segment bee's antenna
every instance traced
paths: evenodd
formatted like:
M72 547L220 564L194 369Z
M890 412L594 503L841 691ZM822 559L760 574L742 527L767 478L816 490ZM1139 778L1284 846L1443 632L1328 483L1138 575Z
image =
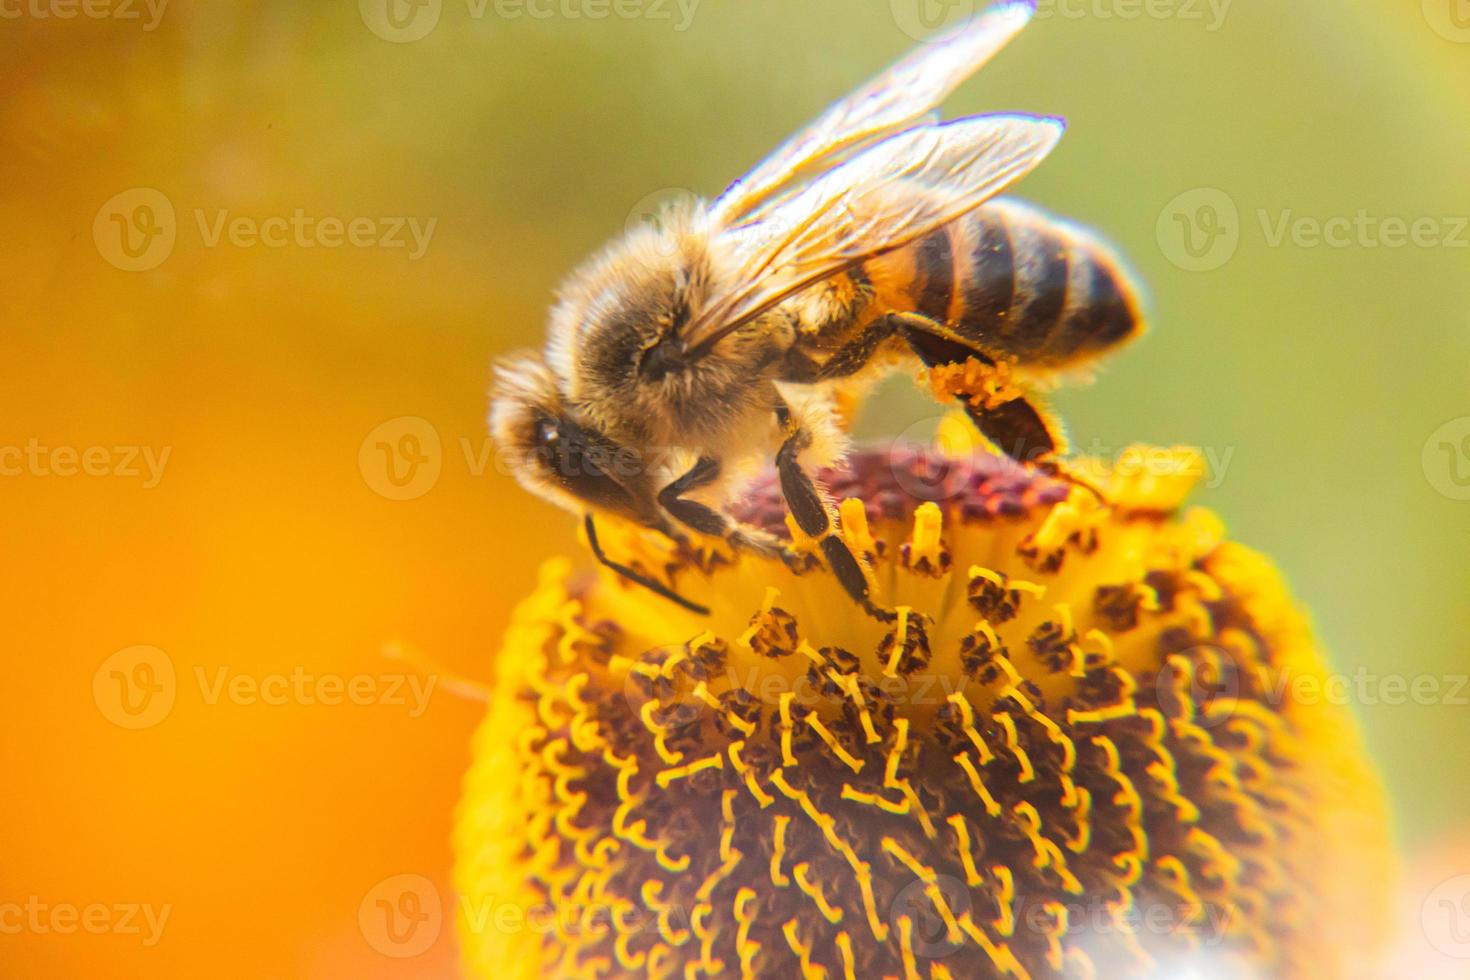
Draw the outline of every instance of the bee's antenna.
M608 558L601 548L597 537L593 515L589 511L585 516L584 525L589 545L596 559L622 577L694 613L706 616L710 614L709 608L686 599L661 583L626 566L615 562Z

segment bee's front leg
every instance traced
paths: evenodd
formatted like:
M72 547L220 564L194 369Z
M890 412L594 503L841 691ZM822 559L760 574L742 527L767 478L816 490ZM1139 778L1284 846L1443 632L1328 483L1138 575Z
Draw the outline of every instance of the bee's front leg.
M744 526L721 512L684 495L708 485L718 478L720 470L719 460L709 457L702 457L684 474L661 490L658 495L659 505L679 523L703 535L722 538L738 549L751 551L771 557L787 558L787 551L774 536L758 529Z
M789 409L784 403L778 403L776 411L779 422L788 433L777 455L777 469L784 498L789 511L802 532L816 541L828 565L846 592L870 615L882 621L894 621L895 614L876 605L870 597L870 584L863 566L838 532L831 507L809 475L800 466L798 455L810 443L810 435L794 422Z

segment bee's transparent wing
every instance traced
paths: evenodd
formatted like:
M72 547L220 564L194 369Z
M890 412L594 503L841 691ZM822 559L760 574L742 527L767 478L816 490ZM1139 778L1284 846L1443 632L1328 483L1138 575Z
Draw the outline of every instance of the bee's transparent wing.
M687 348L703 353L730 331L799 290L850 267L873 254L903 246L974 209L1033 169L1054 147L1065 129L1061 119L997 114L911 128L866 149L784 199L760 220L722 232L714 242L717 263L716 290L685 333ZM931 188L932 193L895 193L895 181Z
M786 189L801 175L871 142L909 127L933 109L1007 43L1029 22L1035 10L1035 0L1015 0L988 9L948 34L925 43L853 93L833 105L730 187L710 207L717 224L734 225L778 191Z

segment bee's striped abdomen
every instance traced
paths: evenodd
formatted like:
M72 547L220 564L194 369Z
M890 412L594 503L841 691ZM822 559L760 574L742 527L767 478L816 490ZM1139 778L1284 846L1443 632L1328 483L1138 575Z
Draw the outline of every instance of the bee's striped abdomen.
M1023 363L1058 366L1091 357L1125 340L1141 328L1138 305L1120 262L1101 244L1086 233L1024 205L1005 200L992 202L948 226L949 237L963 246L954 250L958 293L943 321L987 350L1014 356Z
M1058 325L1067 304L1072 251L1068 243L1051 229L1038 223L1012 222L1002 212L999 217L1006 225L1012 244L1016 287L1011 308L1000 324L999 335L1002 346L1009 352L1024 357L1040 355L1045 351L1053 331Z
M1072 279L1069 308L1061 326L1059 345L1067 349L1099 349L1119 344L1142 330L1142 322L1137 299L1120 266L1103 253L1108 262L1098 261L1095 257L1083 266Z
M955 258L950 227L940 227L917 241L913 246L916 276L914 286L915 311L937 322L946 322L949 315L955 277Z
M971 245L967 253L961 308L954 313L953 321L957 327L967 323L996 325L1007 315L1013 302L1015 290L1015 267L1010 233L1003 221L970 221L964 223Z
M816 320L839 325L826 346L836 348L851 340L850 329L864 327L886 312L914 312L973 342L975 350L1040 368L1063 367L1095 357L1141 330L1137 299L1119 260L1089 233L1016 202L997 199L901 247L871 257L829 282L829 305ZM870 350L860 345L844 357L844 372L875 351L882 338L874 338ZM849 297L855 302L839 301L830 297Z

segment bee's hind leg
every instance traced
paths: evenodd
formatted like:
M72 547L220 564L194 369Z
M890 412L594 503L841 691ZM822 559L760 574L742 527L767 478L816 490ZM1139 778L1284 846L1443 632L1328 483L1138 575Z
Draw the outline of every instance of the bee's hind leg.
M1019 397L988 407L976 405L972 399L960 395L960 400L972 420L981 433L1008 456L1057 480L1071 484L1087 491L1101 504L1108 504L1108 499L1099 487L1072 471L1059 456L1063 443L1046 414L1026 397Z
M864 568L838 532L829 506L811 478L800 466L798 455L810 441L810 436L793 422L789 408L778 403L776 416L788 434L777 454L776 465L784 499L791 515L802 532L816 541L827 564L848 595L871 616L885 622L894 621L895 614L876 605L870 597L870 585Z
M997 402L988 402L971 394L955 393L955 397L982 435L1008 457L1059 480L1081 487L1105 504L1107 498L1097 486L1073 473L1060 458L1065 443L1056 424L1031 396L1022 395ZM990 368L997 363L985 354L951 336L940 326L913 314L900 317L905 338L910 347L926 366L932 368L975 360Z
M1020 462L1041 466L1054 458L1060 447L1060 441L1040 409L1025 397L1019 397L991 406L979 405L969 396L959 395L958 399L982 435L1009 457Z

